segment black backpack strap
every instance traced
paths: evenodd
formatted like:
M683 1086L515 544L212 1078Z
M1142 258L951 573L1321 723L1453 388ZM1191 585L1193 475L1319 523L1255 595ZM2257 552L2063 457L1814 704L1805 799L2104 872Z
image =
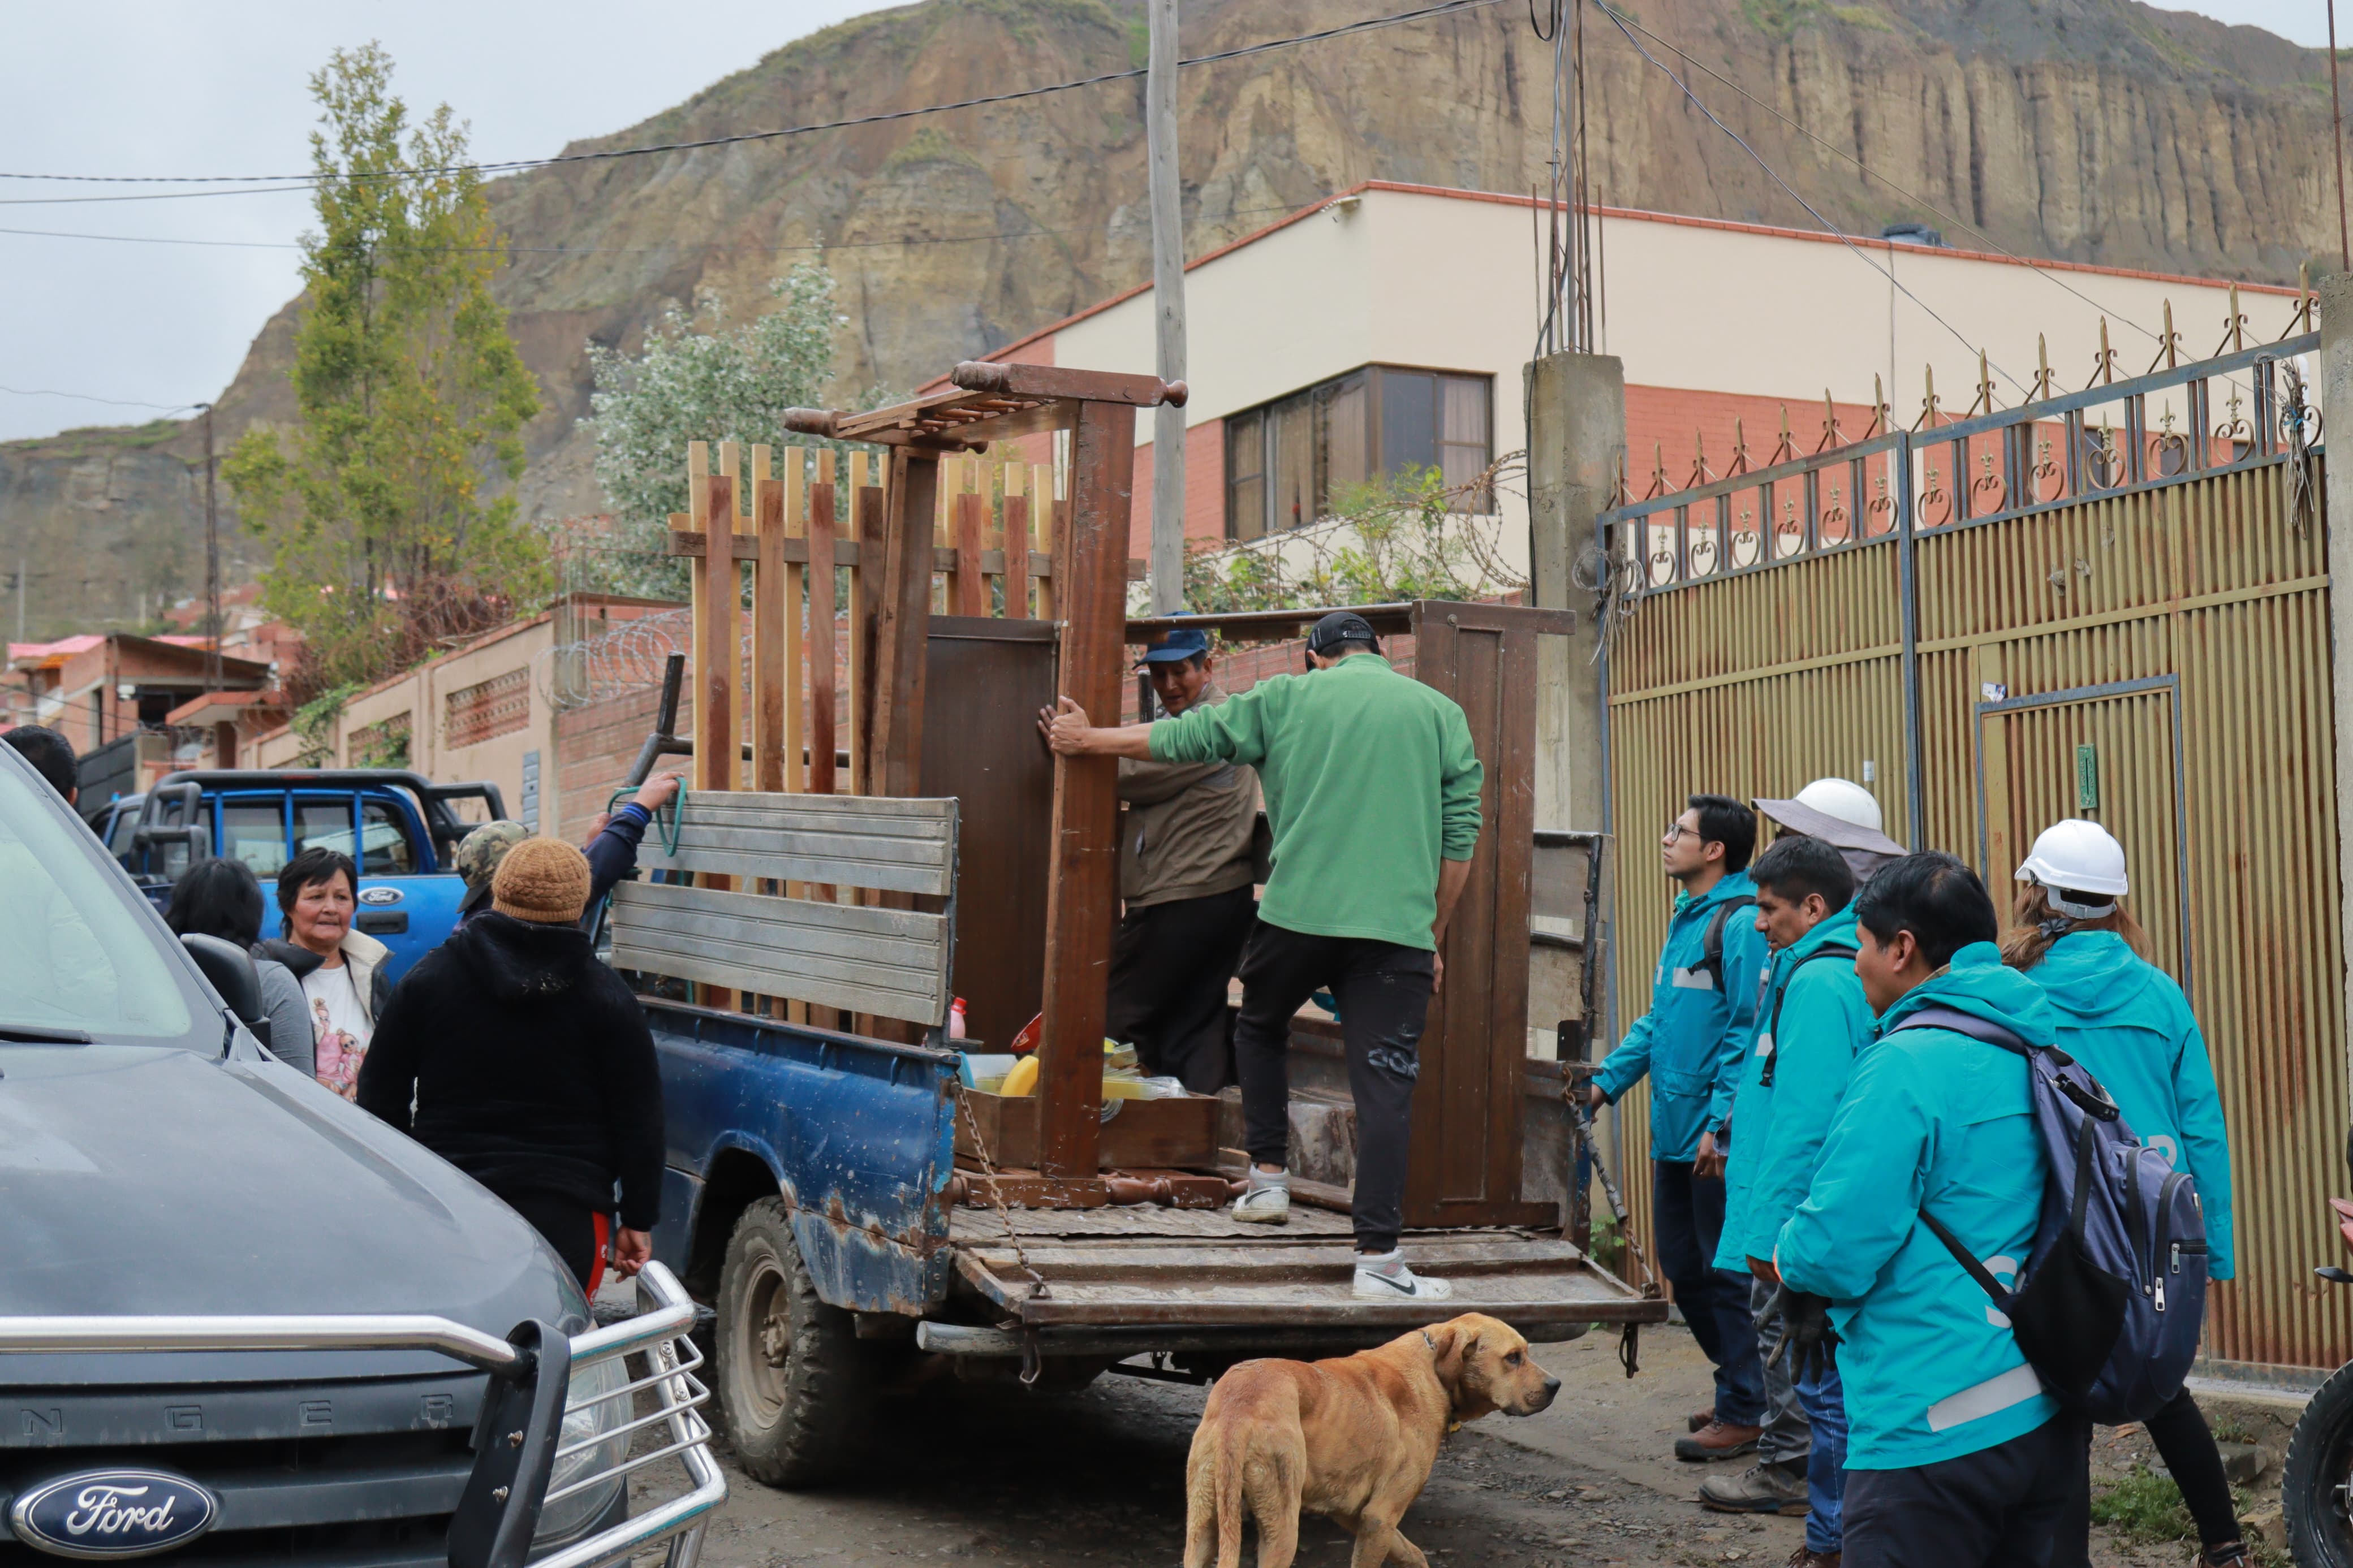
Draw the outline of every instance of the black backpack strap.
M1712 975L1715 989L1721 993L1724 987L1723 963L1725 928L1734 911L1757 904L1754 895L1745 895L1724 901L1715 909L1704 931L1703 939L1703 955L1700 963L1691 967L1693 973L1705 972Z
M1778 1022L1786 995L1799 972L1808 964L1823 958L1841 958L1851 962L1859 954L1856 948L1828 944L1797 962L1788 977L1775 994L1768 1025L1766 1033L1772 1045L1772 1052L1765 1059L1760 1079L1761 1087L1773 1087L1780 1053Z
M2002 1286L1999 1280L1958 1239L1947 1227L1924 1209L1919 1212L1919 1218L1941 1242L1955 1259L2001 1310L2008 1312L2013 1303L2013 1293Z

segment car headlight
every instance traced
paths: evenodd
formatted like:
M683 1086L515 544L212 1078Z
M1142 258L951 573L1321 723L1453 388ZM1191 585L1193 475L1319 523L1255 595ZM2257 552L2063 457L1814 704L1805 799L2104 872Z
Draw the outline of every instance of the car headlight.
M574 1370L567 1387L567 1405L548 1489L551 1496L575 1482L615 1468L626 1459L629 1441L627 1434L594 1441L625 1425L630 1419L632 1401L628 1397L599 1397L617 1394L628 1382L622 1357L611 1357ZM627 1481L618 1475L549 1504L543 1511L534 1539L534 1547L554 1546L580 1535L606 1513Z

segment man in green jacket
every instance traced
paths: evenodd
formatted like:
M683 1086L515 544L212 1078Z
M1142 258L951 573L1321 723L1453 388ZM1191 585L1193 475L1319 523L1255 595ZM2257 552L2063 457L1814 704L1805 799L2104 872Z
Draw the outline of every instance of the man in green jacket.
M1039 723L1056 752L1197 763L1219 760L1258 769L1272 838L1272 868L1240 971L1246 992L1234 1038L1252 1171L1235 1218L1276 1224L1287 1220L1288 1095L1286 1058L1292 1017L1319 987L1336 994L1357 1121L1355 1294L1376 1299L1444 1299L1451 1287L1411 1273L1398 1249L1411 1100L1429 998L1443 978L1437 950L1468 874L1478 835L1482 773L1461 709L1441 694L1391 669L1363 617L1337 611L1319 621L1308 637L1308 675L1271 678L1219 704L1153 724L1097 729L1068 698Z
M1134 1047L1146 1075L1176 1077L1196 1094L1216 1094L1232 1079L1228 993L1255 913L1253 842L1259 795L1253 770L1227 761L1180 763L1122 758L1118 765L1122 814L1120 878L1123 914L1114 940L1104 1034ZM1229 700L1212 678L1208 637L1199 628L1179 627L1145 653L1143 665L1163 712L1171 717Z

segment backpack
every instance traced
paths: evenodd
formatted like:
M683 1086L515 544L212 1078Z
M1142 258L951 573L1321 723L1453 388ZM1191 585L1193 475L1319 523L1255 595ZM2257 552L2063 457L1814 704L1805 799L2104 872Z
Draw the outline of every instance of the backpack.
M2056 1046L2031 1046L2006 1028L1951 1009L1929 1007L1905 1018L1895 1028L1936 1027L1960 1033L2024 1057L2029 1068L2034 1114L2051 1163L2034 1241L2016 1289L2009 1289L1940 1222L1923 1209L1920 1218L2009 1320L2021 1349L2049 1391L2068 1408L2103 1426L2145 1421L2178 1394L2198 1350L2207 1281L2207 1240L2195 1184L2189 1173L2171 1170L2162 1152L2141 1143L2095 1079Z
M1810 963L1821 958L1842 958L1852 963L1858 955L1858 949L1841 945L1827 944L1795 963L1788 979L1775 994L1765 1037L1770 1047L1762 1067L1759 1081L1761 1087L1773 1087L1779 1055L1779 1039L1778 1022L1784 1000L1799 972Z
M1706 973L1710 974L1714 988L1719 994L1723 993L1724 931L1734 911L1754 906L1757 900L1753 895L1745 895L1723 902L1715 910L1703 936L1703 956L1699 963L1690 966L1686 972L1693 973Z

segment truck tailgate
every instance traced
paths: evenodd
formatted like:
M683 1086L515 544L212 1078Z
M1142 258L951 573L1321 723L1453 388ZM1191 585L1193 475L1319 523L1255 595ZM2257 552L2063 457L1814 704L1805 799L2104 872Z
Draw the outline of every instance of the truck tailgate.
M1225 1211L1138 1206L1083 1210L1018 1210L1008 1213L1019 1255L997 1211L965 1206L954 1212L951 1231L961 1279L1026 1325L1279 1325L1291 1328L1409 1327L1472 1311L1488 1313L1523 1330L1572 1324L1664 1321L1665 1301L1645 1298L1556 1235L1496 1227L1408 1232L1401 1245L1414 1269L1452 1282L1454 1295L1445 1301L1380 1301L1353 1297L1353 1240L1343 1215L1293 1207L1289 1226L1271 1228L1235 1224Z

